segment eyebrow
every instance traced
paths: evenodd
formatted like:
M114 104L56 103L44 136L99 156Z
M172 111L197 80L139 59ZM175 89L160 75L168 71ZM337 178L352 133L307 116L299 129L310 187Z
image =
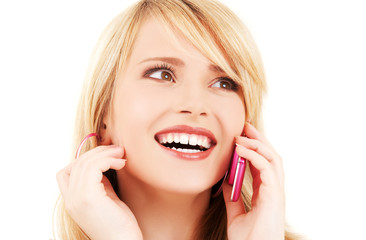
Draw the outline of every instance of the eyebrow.
M170 57L151 57L153 58L148 58L138 63L141 64L145 62L152 61L161 61L177 66L185 66L185 65L184 61L178 58ZM210 64L208 69L214 72L221 73L226 73L220 67L214 64Z
M139 63L139 64L150 61L161 61L165 62L178 66L184 66L185 64L181 59L172 57L151 57L153 58L149 58L144 60Z

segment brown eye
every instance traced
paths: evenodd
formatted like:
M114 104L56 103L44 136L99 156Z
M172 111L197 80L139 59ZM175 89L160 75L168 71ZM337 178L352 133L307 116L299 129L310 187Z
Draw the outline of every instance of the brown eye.
M238 84L237 84L232 80L228 78L223 78L221 79L220 79L213 84L212 83L211 87L225 89L223 90L237 91L238 89Z
M231 84L227 82L221 81L220 83L220 87L223 88L227 89L231 89Z
M172 82L174 81L171 73L167 71L161 70L159 70L149 75L149 77L163 80L167 81Z
M172 80L172 77L170 73L165 71L162 71L161 73L161 77L163 80L170 81Z

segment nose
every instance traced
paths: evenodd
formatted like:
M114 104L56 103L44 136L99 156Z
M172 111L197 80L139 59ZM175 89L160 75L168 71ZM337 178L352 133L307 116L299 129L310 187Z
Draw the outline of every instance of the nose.
M198 86L199 84L186 84L185 86L181 86L179 92L178 91L179 96L180 97L176 96L179 100L177 109L176 109L178 113L182 114L186 114L192 116L192 117L207 116L209 112L209 107L207 95L202 86Z

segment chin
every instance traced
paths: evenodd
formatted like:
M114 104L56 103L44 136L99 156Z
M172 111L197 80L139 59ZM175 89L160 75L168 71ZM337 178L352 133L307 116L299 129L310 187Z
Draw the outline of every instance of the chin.
M119 174L125 175L120 181L131 183L128 185L139 187L148 191L152 190L157 193L159 192L163 193L164 192L172 194L173 193L181 195L181 194L188 195L196 195L201 194L208 191L211 192L211 188L220 178L216 182L216 178L213 178L213 176L206 176L205 174L190 171L186 171L179 169L183 171L166 171L165 175L159 171L155 171L151 169L147 172L134 169L133 170L131 164L128 168L126 164L126 167Z

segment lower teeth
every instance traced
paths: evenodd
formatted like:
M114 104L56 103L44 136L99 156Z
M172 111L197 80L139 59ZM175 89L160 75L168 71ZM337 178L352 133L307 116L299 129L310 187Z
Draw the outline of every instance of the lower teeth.
M184 149L178 148L178 149L174 147L170 149L172 149L180 152L191 153L204 152L196 149Z

